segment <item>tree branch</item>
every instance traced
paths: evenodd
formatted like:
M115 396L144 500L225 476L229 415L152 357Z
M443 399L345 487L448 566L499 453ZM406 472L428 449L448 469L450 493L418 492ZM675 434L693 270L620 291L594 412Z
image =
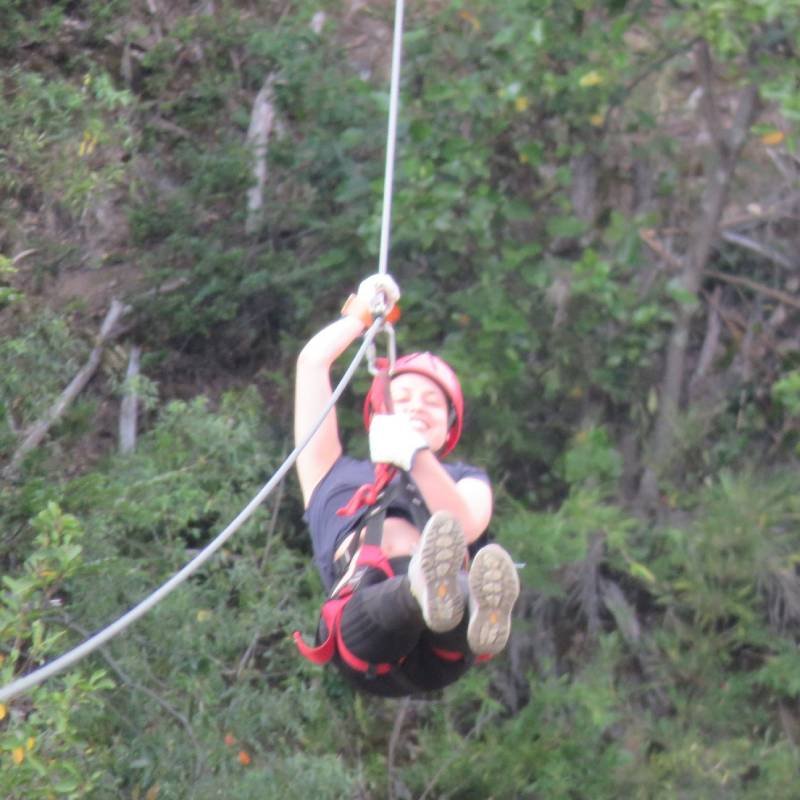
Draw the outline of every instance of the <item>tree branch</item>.
M717 350L721 329L720 315L718 311L721 289L718 285L708 303L709 308L707 321L706 332L697 365L690 382L690 389L703 379L710 368Z
M91 379L100 365L106 344L118 334L116 327L120 318L129 311L129 307L114 299L103 322L94 346L86 363L75 376L53 405L49 408L44 417L31 426L3 472L4 478L11 478L16 474L24 457L41 443L54 423L58 421Z
M709 133L712 142L718 149L720 156L724 158L727 154L727 139L724 128L720 119L716 103L713 78L713 66L707 41L699 38L694 45L694 49L696 73L702 90L700 105Z
M736 166L738 156L757 113L758 103L758 90L754 85L747 85L740 93L735 116L729 130L724 130L714 102L711 58L707 43L700 39L694 49L697 75L704 91L702 107L705 121L715 145L708 158L706 169L707 179L697 223L691 237L687 256L681 267L681 282L686 292L696 297L714 245ZM640 501L652 507L657 497L657 473L666 463L672 450L675 437L675 425L685 380L685 363L691 324L695 309L693 304L683 304L679 307L668 348L658 416L656 421L649 464L644 472L640 486Z
M792 259L784 255L778 251L764 244L744 235L731 231L723 233L721 237L725 241L737 245L753 252L771 261L788 270L796 270L800 267L800 263L796 259Z
M771 298L796 309L800 309L800 299L781 290L773 288L744 277L736 276L709 269L705 269L703 274L721 281L745 288L749 289L755 292Z
M744 277L737 276L706 268L702 270L702 276L712 277L723 282L749 289L753 291L776 300L791 307L800 309L800 299L782 290L774 288ZM665 245L655 236L655 232L651 229L642 229L639 236L662 260L666 262L669 268L676 271L682 269L682 264L679 258L669 251Z
M253 168L254 185L247 191L247 216L245 228L247 233L255 233L262 223L262 212L264 200L264 191L268 175L267 154L269 141L275 122L274 91L275 75L269 75L257 95L253 105L247 138L247 142L252 151L254 161Z
M141 347L135 346L131 348L125 382L125 392L121 405L119 424L119 453L126 454L133 452L136 446L138 407L138 397L134 381L139 374L141 351Z
M388 782L388 796L389 800L394 800L395 796L395 760L397 748L411 701L409 697L405 697L399 705L395 718L388 746L387 764Z

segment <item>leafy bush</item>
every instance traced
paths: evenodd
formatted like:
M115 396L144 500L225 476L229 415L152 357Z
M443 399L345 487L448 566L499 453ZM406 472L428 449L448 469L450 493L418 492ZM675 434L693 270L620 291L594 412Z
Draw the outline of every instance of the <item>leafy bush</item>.
M60 682L38 687L30 692L30 698L21 698L0 704L0 791L10 800L49 798L54 790L66 798L83 798L99 787L109 785L103 769L104 755L94 749L100 742L80 721L87 710L102 704L103 691L114 687L103 670L75 668ZM37 533L34 543L35 549L26 560L21 573L14 577L4 575L0 606L0 680L5 687L17 676L58 655L68 640L65 627L55 612L63 603L65 587L72 578L83 573L83 531L78 520L51 503L32 520Z
M794 452L798 395L791 309L774 291L785 277L768 258L717 248L718 267L753 279L723 288L718 339L702 401L689 407L651 518L628 496L650 433L676 308L697 304L697 323L689 332L686 374L701 360L707 295L690 296L673 278L707 185L706 136L695 107L697 80L687 49L701 33L712 44L722 125L737 86L751 82L768 104L743 153L731 210L788 246L791 222L756 211L791 205L793 183L772 186L771 163L790 171L796 92L797 2L570 3L422 4L408 10L390 264L404 291L399 347L438 349L458 368L468 400L468 425L459 456L486 465L498 490L493 532L522 563L523 590L510 651L434 699L404 705L356 696L337 675L298 661L288 636L296 627L310 633L322 590L310 562L297 489L291 480L209 563L135 626L85 663L0 709L0 785L9 797L211 798L216 796L661 798L794 796L796 791L798 583ZM21 3L0 3L0 52L4 73L0 285L4 335L0 350L1 448L11 453L23 428L43 413L88 353L80 299L62 314L46 292L63 271L118 259L138 281L135 338L151 347L147 417L134 455L116 457L98 436L92 461L64 476L78 430L88 433L99 398L118 391L120 378L103 372L21 477L1 484L0 676L4 682L57 654L134 604L182 566L237 513L277 465L286 447L292 364L302 338L337 314L343 297L373 266L379 241L386 114L386 81L364 78L350 61L350 25L381 26L383 10L339 20L331 7L319 35L309 27L320 3L157 4L156 13L119 2ZM245 140L253 96L271 78L278 121L270 143L263 226L245 234L245 194L252 178ZM111 196L131 229L94 263L85 250L96 200ZM182 381L198 362L217 385L260 385L212 403ZM358 412L342 407L344 432L364 446ZM348 396L354 409L368 379L363 373ZM147 295L141 275L168 292ZM721 285L709 273L703 291Z

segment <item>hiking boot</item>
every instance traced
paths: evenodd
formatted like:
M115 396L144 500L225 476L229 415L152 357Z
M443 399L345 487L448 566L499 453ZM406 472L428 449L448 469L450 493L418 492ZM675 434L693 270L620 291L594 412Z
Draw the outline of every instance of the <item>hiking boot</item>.
M498 654L506 645L511 629L511 613L520 589L516 566L507 552L500 545L492 543L480 549L473 560L469 575L469 595L470 617L467 632L468 645L474 654L492 656Z
M427 627L433 632L443 632L451 630L461 621L464 611L464 596L459 586L458 575L464 563L466 544L462 528L457 519L447 512L440 511L433 514L423 530L420 543L409 564L408 573L411 593L417 600Z

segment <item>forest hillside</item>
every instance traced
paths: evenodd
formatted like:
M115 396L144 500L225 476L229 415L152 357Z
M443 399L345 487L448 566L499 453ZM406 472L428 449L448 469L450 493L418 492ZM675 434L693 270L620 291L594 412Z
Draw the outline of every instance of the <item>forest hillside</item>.
M311 561L297 478L291 474L212 559L138 622L78 664L0 705L0 796L9 800L227 798L576 800L798 797L800 729L800 233L800 0L424 0L406 6L389 269L404 292L397 347L438 351L459 371L467 401L466 429L455 457L485 466L496 490L491 532L523 567L511 641L505 652L436 696L394 701L358 695L336 674L298 658L291 632L312 633L323 587ZM124 613L185 565L254 498L292 448L292 386L296 353L378 263L394 4L383 0L0 0L0 688L59 656ZM365 453L359 403L370 377L362 367L341 402L340 422L353 452Z

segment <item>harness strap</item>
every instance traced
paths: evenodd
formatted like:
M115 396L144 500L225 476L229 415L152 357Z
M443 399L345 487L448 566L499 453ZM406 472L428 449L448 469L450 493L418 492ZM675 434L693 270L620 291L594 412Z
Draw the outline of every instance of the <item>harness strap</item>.
M451 662L457 662L465 659L465 655L458 651L453 651L438 647L432 647L431 650L440 660Z
M359 657L348 648L341 633L341 621L345 606L352 597L367 569L372 568L380 570L387 578L394 577L394 571L387 557L380 548L387 509L401 486L381 490L371 507L357 521L354 527L352 541L344 547L343 558L351 557L350 564L322 607L320 616L327 632L324 640L315 646L307 645L299 631L294 631L293 638L300 653L314 664L321 665L329 663L335 656L352 669L371 677L386 675L404 659L391 663L370 663ZM447 662L455 663L468 658L464 653L434 646L433 652L436 657ZM360 488L348 505L352 504L358 495L376 487L368 484ZM469 657L472 661L486 661L489 656ZM376 465L376 475L379 468L387 465ZM363 537L359 531L365 527Z
M375 480L371 483L364 484L357 489L345 506L340 508L335 512L339 516L350 516L356 513L359 509L371 506L378 502L380 495L395 476L397 469L390 464L375 464Z
M377 503L381 494L397 473L397 468L390 464L377 463L374 468L374 481L359 487L344 507L337 510L337 516L350 516L363 507L370 507ZM391 377L389 373L388 364L383 364L376 373L370 395L373 413L383 414L392 412L390 388Z
M322 666L330 662L337 653L341 660L356 671L375 676L385 675L392 669L393 665L389 663L381 663L373 664L360 658L347 647L341 633L341 619L345 606L352 596L352 589L341 596L327 601L323 606L321 613L321 620L328 632L325 640L316 646L309 646L303 639L298 630L294 634L294 639L300 653L314 664Z
M394 665L390 663L381 663L373 664L358 657L346 646L341 631L341 620L346 603L351 599L361 577L367 569L374 568L383 572L387 578L394 577L394 572L388 559L378 545L365 541L359 550L356 562L356 570L353 578L340 588L334 596L325 601L321 610L321 620L325 625L327 632L326 638L316 646L307 645L299 631L294 631L293 638L300 653L314 664L323 665L331 661L336 654L350 667L360 672L370 675L386 675Z
M328 632L325 640L315 646L307 644L298 630L293 633L293 638L300 654L313 663L320 666L328 663L335 655L337 643L338 620L341 616L344 606L350 595L328 600L321 609L321 619L324 623Z

